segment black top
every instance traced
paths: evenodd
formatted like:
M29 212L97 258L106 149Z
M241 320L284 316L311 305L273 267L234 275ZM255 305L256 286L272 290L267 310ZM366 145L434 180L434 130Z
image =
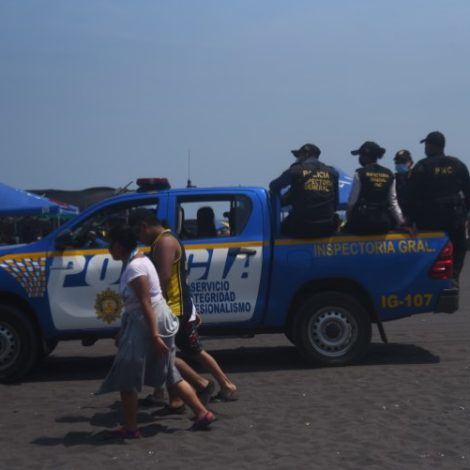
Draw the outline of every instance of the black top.
M385 208L389 208L390 204L390 190L394 180L394 175L389 169L376 163L371 163L357 170L358 175L360 182L360 192L358 198L357 205L369 204Z
M415 165L411 173L409 184L409 193L413 219L419 218L421 212L424 211L431 214L437 209L459 205L463 207L462 214L470 209L470 178L468 170L465 164L455 157L447 156L443 154L422 159Z
M284 197L284 203L293 205L291 213L292 217L308 222L319 221L329 221L333 219L338 205L338 174L335 169L322 163L314 157L299 160L277 178L270 183L270 190L274 192L282 189L290 185L290 190Z

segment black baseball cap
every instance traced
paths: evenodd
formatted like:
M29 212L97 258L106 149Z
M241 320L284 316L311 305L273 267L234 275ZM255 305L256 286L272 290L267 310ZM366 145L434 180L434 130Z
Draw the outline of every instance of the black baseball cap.
M403 149L398 151L395 155L394 159L395 163L407 163L411 161L412 161L412 157L410 151L406 150L407 149Z
M298 157L305 156L313 156L318 158L321 153L321 150L315 145L310 143L306 143L308 144L305 144L297 150L293 150L291 151L294 156L298 158Z
M427 143L443 148L445 147L445 136L440 132L438 131L434 131L429 133L426 137L419 142L422 143Z
M386 150L373 141L366 141L356 150L351 151L351 155L361 155L381 158L386 151Z

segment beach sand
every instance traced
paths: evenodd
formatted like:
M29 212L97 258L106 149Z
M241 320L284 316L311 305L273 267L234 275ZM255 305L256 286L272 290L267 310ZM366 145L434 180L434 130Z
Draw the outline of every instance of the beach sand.
M100 341L94 346L85 348L75 341L62 343L34 374L20 384L0 386L0 469L83 469L120 468L209 469L428 469L432 468L470 469L470 270L467 266L461 282L461 310L454 315L426 314L386 324L389 344L381 344L375 330L370 351L360 364L346 367L326 368L309 368L302 361L294 348L283 335L261 335L254 338L207 338L204 342L239 388L239 401L210 404L218 419L210 431L189 433L190 415L156 418L151 414L156 408L140 409L139 418L144 439L120 442L103 440L103 432L117 426L120 419L118 394L93 396L111 364L115 349L112 341Z

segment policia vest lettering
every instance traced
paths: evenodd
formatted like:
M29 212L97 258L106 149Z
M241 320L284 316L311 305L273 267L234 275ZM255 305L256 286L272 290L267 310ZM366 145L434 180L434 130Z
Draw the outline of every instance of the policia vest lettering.
M335 212L338 202L338 176L335 170L314 158L310 158L296 163L290 167L291 179L291 185L286 202L292 205L292 210L281 226L282 232L288 236L297 237L320 237L333 235L338 225Z
M186 256L184 247L176 237L167 229L160 233L151 246L151 256L158 272L158 266L155 260L155 251L159 241L162 237L167 236L175 238L178 242L180 249L180 257L173 262L170 280L167 289L167 302L174 315L188 318L191 316L193 307L191 291L187 281Z
M394 224L390 208L390 192L394 179L393 173L388 169L376 163L372 163L356 171L360 181L360 191L358 199L350 215L347 225L347 230L353 233L362 234L374 234L385 233L391 230Z
M371 205L388 209L389 207L389 193L394 180L394 175L390 170L375 163L365 166L357 171L361 185L361 189L358 200L358 204L362 204Z
M310 161L295 163L291 168L292 178L291 193L292 215L300 221L306 223L324 221L328 222L332 220L336 211L338 184L338 177L336 172L331 168L318 161Z

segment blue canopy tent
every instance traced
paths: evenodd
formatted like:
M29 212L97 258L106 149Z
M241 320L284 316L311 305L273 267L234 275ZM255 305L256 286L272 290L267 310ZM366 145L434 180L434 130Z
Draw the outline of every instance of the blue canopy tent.
M72 216L79 213L79 209L75 206L69 205L64 203L52 201L46 198L15 188L0 182L0 217L11 216L30 216L34 215L45 216Z

